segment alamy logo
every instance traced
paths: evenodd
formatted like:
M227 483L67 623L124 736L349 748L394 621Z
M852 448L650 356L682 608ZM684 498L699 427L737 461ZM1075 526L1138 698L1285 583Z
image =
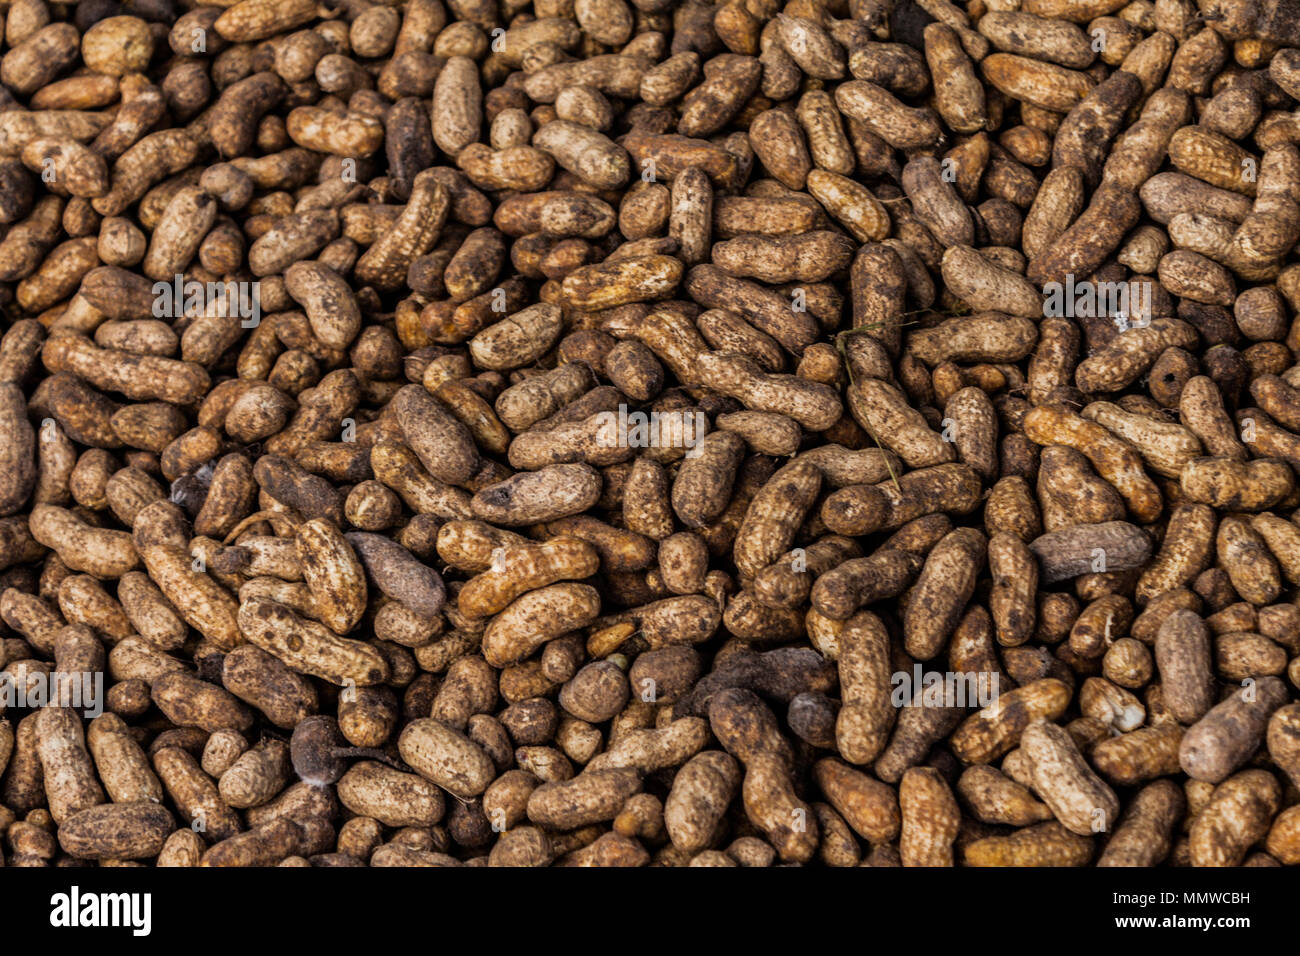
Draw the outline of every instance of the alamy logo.
M895 707L911 706L922 707L964 707L977 706L982 709L996 703L999 692L998 673L978 672L925 672L918 662L911 672L903 671L895 672L891 677L892 690L891 701Z
M192 279L188 281L178 273L171 282L159 281L154 284L151 291L155 298L152 309L153 315L159 319L204 316L239 317L243 328L255 328L260 322L260 281L228 282L222 281L203 283Z
M131 928L134 936L148 936L151 931L151 893L82 893L77 885L73 885L68 893L54 894L51 898L50 925L57 928L100 928L123 927Z
M626 405L620 405L617 412L609 411L598 413L599 422L596 433L596 443L602 448L685 448L687 457L698 456L697 444L704 437L708 424L705 414L701 411L629 412Z
M36 709L47 706L65 707L80 710L85 718L92 719L103 714L104 672L70 672L29 670L18 676L10 672L0 672L0 713L7 709Z
M1151 304L1151 284L1144 282L1076 282L1073 274L1068 274L1064 282L1050 282L1044 285L1044 316L1081 318L1113 316L1122 331L1130 327L1141 327L1149 323Z

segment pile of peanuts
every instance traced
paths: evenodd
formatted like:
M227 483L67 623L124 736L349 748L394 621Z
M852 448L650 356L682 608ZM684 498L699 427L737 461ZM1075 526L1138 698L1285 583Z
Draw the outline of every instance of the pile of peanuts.
M217 0L3 0L0 20L0 863L15 866L1025 866L1300 865L1300 0Z

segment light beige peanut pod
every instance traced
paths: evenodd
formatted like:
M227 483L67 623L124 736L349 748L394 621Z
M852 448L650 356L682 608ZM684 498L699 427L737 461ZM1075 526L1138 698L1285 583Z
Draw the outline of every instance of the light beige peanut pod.
M527 378L502 392L496 399L494 409L504 425L517 432L525 431L535 422L547 417L594 386L594 374L586 363L577 362L564 364L551 371Z
M548 153L528 145L518 145L495 149L479 143L472 143L460 151L456 158L457 165L475 185L483 189L532 191L543 188L549 183L554 172L555 162Z
M753 410L781 412L796 420L808 431L823 431L835 423L842 413L842 407L833 389L821 383L813 382L790 375L765 373L752 359L732 353L702 353L698 359L698 368L703 384L736 398Z
M976 311L994 310L1013 315L1035 318L1043 314L1042 297L1036 288L1024 277L991 261L976 250L966 245L952 245L945 251L941 267L944 280L949 289Z
M370 686L384 682L388 678L389 669L386 661L372 646L362 641L339 637L323 626L300 616L285 606L261 598L250 598L239 605L238 620L240 631L248 640L277 657L293 670L340 685L352 681L358 686Z
M141 802L161 803L163 797L163 789L152 769L145 753L138 742L126 732L128 727L114 715L104 715L91 722L86 734L87 744L108 797L113 803L126 804Z
M110 118L102 113L84 110L9 110L0 121L0 155L8 157L19 156L27 144L35 140L47 138L58 139L71 139L83 143L93 140L109 125Z
M847 228L859 242L880 241L888 236L891 224L884 207L868 189L837 170L819 168L809 171L806 184L809 192L825 208L828 213Z
M219 777L218 788L221 797L229 807L240 809L263 805L283 790L289 780L291 771L289 746L281 740L266 740L245 752Z
M673 256L659 255L644 255L609 259L601 263L579 267L565 277L562 286L564 300L573 308L584 311L590 311L667 297L680 283L684 270L682 262Z
M984 128L987 122L984 90L955 30L944 23L932 23L925 28L924 37L926 59L934 82L936 109L952 129L960 133L972 133Z
M961 814L955 798L939 771L932 768L911 768L902 777L899 787L899 800L901 819L899 851L903 866L953 866L953 843L957 836L961 820Z
M1293 585L1300 581L1300 528L1292 522L1271 514L1254 515L1251 519L1251 527L1264 541L1279 566L1280 571L1287 581Z
M668 223L668 235L678 242L677 257L689 267L708 259L713 223L714 191L706 173L696 166L684 170L673 179L669 196Z
M249 742L240 732L230 729L220 729L209 735L202 752L200 765L206 774L218 779L249 749Z
M434 90L431 111L434 141L442 151L453 157L470 144L478 141L481 130L481 90L477 64L466 56L450 57L439 74Z
M908 337L908 350L927 365L936 365L946 361L965 362L1015 362L1028 356L1034 349L1038 332L1034 324L1024 317L1010 316L997 312L986 312L971 316L948 319L933 327L914 331Z
M821 472L810 462L794 462L778 471L752 500L734 541L733 554L736 565L742 576L751 577L778 559L792 545L796 532L812 506L821 488Z
M1180 476L1180 485L1185 496L1192 501L1231 511L1262 511L1273 507L1289 495L1294 485L1294 474L1283 462L1271 459L1259 459L1248 462L1216 457L1200 457L1187 462Z
M92 760L87 750L81 720L75 710L66 706L47 706L40 710L35 724L36 751L39 756L50 814L56 823L61 824L83 810L105 802L105 794L97 778Z
M985 79L1006 96L1045 110L1068 112L1088 94L1095 83L1088 74L1042 61L1005 53L995 53L985 58L979 65Z
M953 445L944 441L939 433L932 431L922 415L910 405L901 391L887 382L875 379L860 379L850 385L848 392L849 406L855 419L880 440L882 446L895 453L910 467L919 468L953 461L956 457Z
M1266 278L1274 262L1284 255L1300 236L1300 208L1293 186L1300 162L1300 156L1293 145L1267 149L1260 166L1256 202L1234 236L1223 260L1242 276Z
M333 209L323 210L305 210L280 217L248 247L247 256L250 270L257 276L266 276L282 272L296 262L314 255L340 234L339 214Z
M167 205L151 236L149 246L141 267L145 275L156 280L169 280L181 273L194 257L216 219L218 208L216 200L200 187L193 186L180 189Z
M150 355L141 355L125 350L99 348L86 336L70 331L61 331L47 338L41 357L48 368L56 372L72 372L99 388L121 392L131 398L141 401L159 400L182 405L198 402L211 386L208 373L196 363Z
M996 701L965 720L950 739L953 752L967 764L989 763L1008 753L1017 746L1024 731L1034 720L1056 720L1063 714L1071 696L1070 688L1054 678L1044 678L1000 695Z
M30 141L23 149L21 155L23 164L31 171L42 176L42 181L48 183L51 190L57 193L91 199L105 194L109 188L109 170L103 158L86 147L72 139L41 138Z
M366 610L368 594L364 570L352 547L333 523L323 519L313 519L303 523L298 529L296 538L297 552L303 577L315 599L314 603L322 622L338 634L346 634L358 624Z
M286 291L303 307L314 334L326 345L332 348L345 349L352 344L361 328L361 315L354 295L347 282L332 269L320 262L298 262L289 267L284 274Z
M602 481L595 469L585 464L556 464L547 466L535 472L522 472L478 491L470 502L473 516L500 525L515 527L553 521L585 512L599 499Z
M409 723L399 737L398 748L403 760L426 779L436 784L458 798L468 800L482 794L497 773L492 761L482 749L467 737L432 718L422 718Z
M626 19L626 11L621 14L616 5L598 3L581 5L581 12L573 11L578 21L577 25L566 17L546 16L530 22L512 26L500 39L498 52L511 66L520 66L531 48L549 43L568 51L577 45L582 35L588 28L602 34L597 38L600 42L613 46L620 46L628 40L630 32L620 32L620 26Z
M589 586L575 583L560 583L530 591L518 598L492 619L483 635L483 655L491 665L501 667L522 660L547 642L563 634L590 624L599 615L600 599L595 589Z
M636 769L621 768L585 772L570 780L545 783L533 791L529 798L527 809L529 819L538 824L557 830L570 830L596 823L612 820L630 797L641 789L641 775Z
M367 157L379 149L383 142L384 130L382 123L370 116L358 113L337 111L311 106L299 106L292 110L286 120L286 128L293 142L306 149L355 159Z
M1087 33L1083 29L1061 19L1055 13L1034 15L1016 10L991 10L977 20L976 29L1000 51L1034 57L1076 69L1086 69L1096 58Z
M438 177L437 170L426 170L416 176L412 186L411 195L396 222L371 245L355 264L354 273L358 279L384 290L401 288L412 262L433 248L451 211L452 197L448 188Z
M1156 473L1169 478L1179 478L1187 462L1200 456L1203 450L1200 442L1190 430L1176 423L1160 421L1149 417L1128 412L1117 405L1107 402L1092 402L1079 413L1087 420L1097 422L1136 448L1146 464Z
M588 762L586 769L590 771L630 767L644 774L682 765L700 751L711 740L708 725L704 718L686 717L674 721L659 729L630 730L619 736L611 747Z
M71 569L83 572L102 579L118 578L139 566L141 558L128 533L98 528L85 523L72 511L50 505L36 505L28 519L33 539L61 554L63 562Z
M1087 456L1100 475L1116 488L1135 517L1142 521L1152 521L1160 514L1163 505L1160 491L1146 474L1136 451L1100 425L1090 422L1071 412L1051 406L1041 406L1029 412L1024 421L1025 433L1034 442L1042 445L1059 444L1071 446Z
M242 642L236 620L238 604L230 593L203 571L197 569L194 558L189 554L190 538L180 509L169 502L160 501L148 506L137 515L132 541L150 577L183 619L220 647L229 650Z
M894 724L896 712L893 704L888 634L879 618L869 612L860 612L848 620L839 635L838 665L842 704L835 723L835 740L840 756L849 763L860 765L871 763L884 749Z
M174 831L166 840L155 862L158 867L197 867L207 846L200 835L189 828Z
M333 843L334 829L327 821L312 819L297 820L285 817L252 826L248 831L231 836L218 842L202 856L199 865L203 867L240 867L284 865L284 861L294 859L296 854L307 854L326 849Z
M389 827L427 827L435 825L444 817L445 800L442 791L423 777L393 769L375 761L360 761L350 767L337 784L339 801L353 813L372 818ZM486 811L488 801L485 794L484 805Z
M470 573L479 573L491 570L494 557L498 550L527 544L527 539L484 522L465 520L448 522L439 529L436 545L439 557L451 567Z
M718 195L715 200L713 212L713 227L719 238L733 238L739 235L757 234L766 235L791 235L814 228L820 218L817 210L804 201L773 196L738 196Z
M778 14L776 20L776 32L781 45L807 75L826 80L841 79L845 74L844 53L818 21L807 17Z
M371 450L371 466L378 481L398 494L406 504L418 513L433 515L446 520L471 518L470 497L468 492L453 487L428 474L423 467L420 458L406 445L396 442L380 441Z
M965 528L955 530L943 538L929 554L907 602L904 612L905 647L910 655L921 660L930 660L940 651L955 628L972 594L986 556L987 543L982 533L974 529Z
M467 618L482 618L501 612L515 599L526 593L562 580L584 579L596 573L599 566L599 554L589 543L572 537L560 536L541 543L502 547L493 550L490 567L465 583L458 596L458 608Z
M182 821L197 831L201 830L207 839L218 841L234 835L243 828L239 815L221 799L215 783L204 773L196 760L188 751L176 746L159 748L152 756L154 768Z
M1221 782L1246 762L1264 738L1271 714L1286 703L1288 698L1286 687L1278 678L1269 676L1247 684L1208 711L1185 734L1180 745L1179 756L1182 768L1192 779L1215 783Z
M685 852L696 852L705 848L713 841L727 807L739 791L741 778L740 769L734 758L722 751L712 750L698 754L685 763L674 777L672 788L664 804L665 825L673 845Z
M101 859L128 860L152 858L159 854L176 824L170 812L158 802L138 801L116 803L86 808L59 823L58 836L60 844L71 856L84 859Z
M282 3L271 0L239 0L235 4L228 6L213 25L220 36L233 43L251 42L288 32L315 19L318 13L317 4L311 0L292 0Z
M1275 777L1266 770L1248 770L1231 777L1215 788L1208 804L1197 813L1192 822L1189 837L1191 860L1195 866L1239 866L1248 850L1264 838L1281 804L1281 789Z
M734 276L756 278L771 284L790 282L819 282L847 267L852 257L852 245L846 238L831 232L817 231L794 236L774 237L746 236L715 244L712 249L713 264Z
M1163 862L1171 850L1176 826L1186 810L1186 801L1180 788L1170 780L1161 780L1146 786L1135 795L1125 810L1097 863L1098 867L1155 866Z
M553 304L537 303L514 314L478 333L468 344L476 364L483 368L504 371L530 364L551 348L561 332L561 309Z
M591 185L603 189L617 189L626 185L630 176L630 163L626 151L597 130L561 119L556 119L542 126L533 136L532 145L552 156L557 163Z
M164 674L185 669L184 663L166 654L137 637L129 637L115 644L108 656L109 673L118 681L139 680L149 684Z
M80 38L76 27L69 23L50 23L41 27L18 43L16 37L11 38L10 48L0 63L0 81L19 95L28 96L49 83L77 58Z
M1237 192L1252 197L1256 195L1259 160L1234 142L1221 135L1201 126L1185 126L1173 135L1168 144L1170 161L1177 169L1212 186Z
M1083 835L1108 831L1119 815L1120 803L1113 791L1091 769L1066 730L1056 725L1040 720L1030 724L1021 737L1021 747L1031 763L1035 793L1050 807L1057 818L1068 830Z
M853 80L836 87L835 102L843 114L866 125L869 130L895 148L904 149L920 148L935 145L942 135L938 122L929 110L908 108L890 93L876 84L863 80Z

